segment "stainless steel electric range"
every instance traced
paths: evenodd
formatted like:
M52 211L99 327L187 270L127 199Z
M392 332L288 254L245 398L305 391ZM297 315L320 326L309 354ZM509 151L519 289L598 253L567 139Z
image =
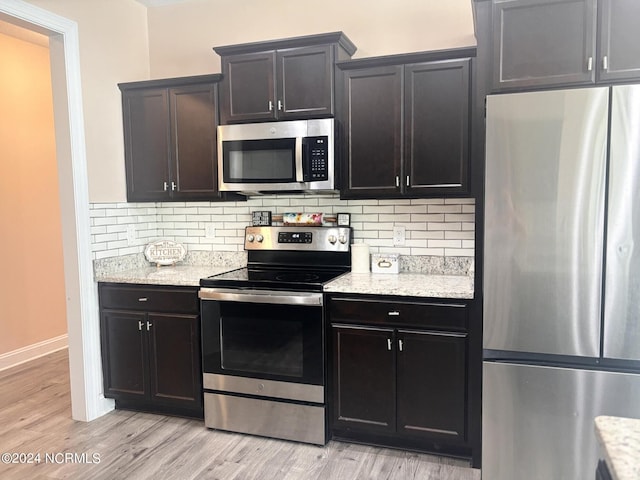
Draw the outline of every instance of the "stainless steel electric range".
M326 417L324 311L323 285L350 270L351 232L349 228L296 226L292 227L247 227L245 233L245 247L248 257L248 267L200 280L205 425L210 428L325 445L327 438Z

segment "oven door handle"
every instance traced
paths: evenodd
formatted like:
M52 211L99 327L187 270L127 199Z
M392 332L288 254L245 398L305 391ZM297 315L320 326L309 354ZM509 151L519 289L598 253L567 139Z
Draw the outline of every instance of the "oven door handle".
M235 302L275 304L296 305L302 305L323 306L323 294L312 292L284 291L239 290L233 289L209 288L201 288L199 291L199 298L203 300L211 300Z

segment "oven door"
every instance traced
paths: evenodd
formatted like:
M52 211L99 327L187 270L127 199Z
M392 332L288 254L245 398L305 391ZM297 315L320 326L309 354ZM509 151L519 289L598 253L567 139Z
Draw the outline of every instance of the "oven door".
M202 320L202 343L204 384L205 389L323 403L324 399L324 336L322 327L323 297L321 293L202 288L200 292Z

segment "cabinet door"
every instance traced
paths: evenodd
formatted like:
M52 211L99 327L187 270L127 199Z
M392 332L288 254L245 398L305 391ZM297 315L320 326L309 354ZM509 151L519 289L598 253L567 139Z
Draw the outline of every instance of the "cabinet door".
M494 31L493 52L494 88L531 87L552 85L593 83L595 79L595 64L596 0L494 0L493 27Z
M397 380L397 433L413 436L454 439L462 441L466 440L466 334L458 333L423 332L398 330Z
M127 200L131 202L142 201L155 201L168 200L170 193L169 184L170 180L169 167L169 114L168 93L166 87L157 89L142 89L123 92L123 114L125 153L125 160L127 180Z
M345 128L346 158L344 163L342 198L365 198L398 197L401 191L400 185L402 148L402 119L403 103L402 99L403 73L403 66L389 66L347 71L345 73L345 97L347 117Z
M406 147L404 157L407 165L405 179L406 192L411 195L425 196L452 193L464 193L468 192L469 140L469 119L470 89L469 85L470 59L409 65L405 66L405 109L406 113L405 130Z
M374 433L395 433L395 377L394 354L392 347L394 330L354 326L332 325L333 351L332 357L333 393L332 427Z
M209 199L220 197L217 186L216 129L217 125L216 88L214 84L204 84L169 89L170 107L171 111L172 169L172 199Z
M275 94L275 62L276 52L272 51L263 53L230 55L222 58L222 72L224 76L221 85L220 120L222 124L276 119Z
M142 313L119 311L103 311L101 318L101 339L104 391L105 396L109 398L143 400L147 397L149 384L147 360L147 351L143 329L146 324L146 315Z
M640 78L640 30L637 25L640 18L640 2L636 0L600 0L599 9L599 25L600 59L599 80L608 81Z
M329 116L333 114L333 100L334 96L333 79L333 63L332 46L322 46L281 50L277 52L276 62L277 68L277 116L281 119L303 118Z
M151 399L156 402L171 405L175 405L185 408L200 408L202 404L202 394L201 381L199 319L198 315L169 315L151 312L148 316L148 331L150 359L150 391Z

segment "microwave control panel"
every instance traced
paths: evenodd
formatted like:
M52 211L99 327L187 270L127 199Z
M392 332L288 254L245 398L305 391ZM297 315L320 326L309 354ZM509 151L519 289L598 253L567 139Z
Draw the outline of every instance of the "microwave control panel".
M318 137L305 137L303 141L304 143L304 156L303 160L304 170L303 180L306 182L325 181L329 179L329 165L328 136L320 136Z

